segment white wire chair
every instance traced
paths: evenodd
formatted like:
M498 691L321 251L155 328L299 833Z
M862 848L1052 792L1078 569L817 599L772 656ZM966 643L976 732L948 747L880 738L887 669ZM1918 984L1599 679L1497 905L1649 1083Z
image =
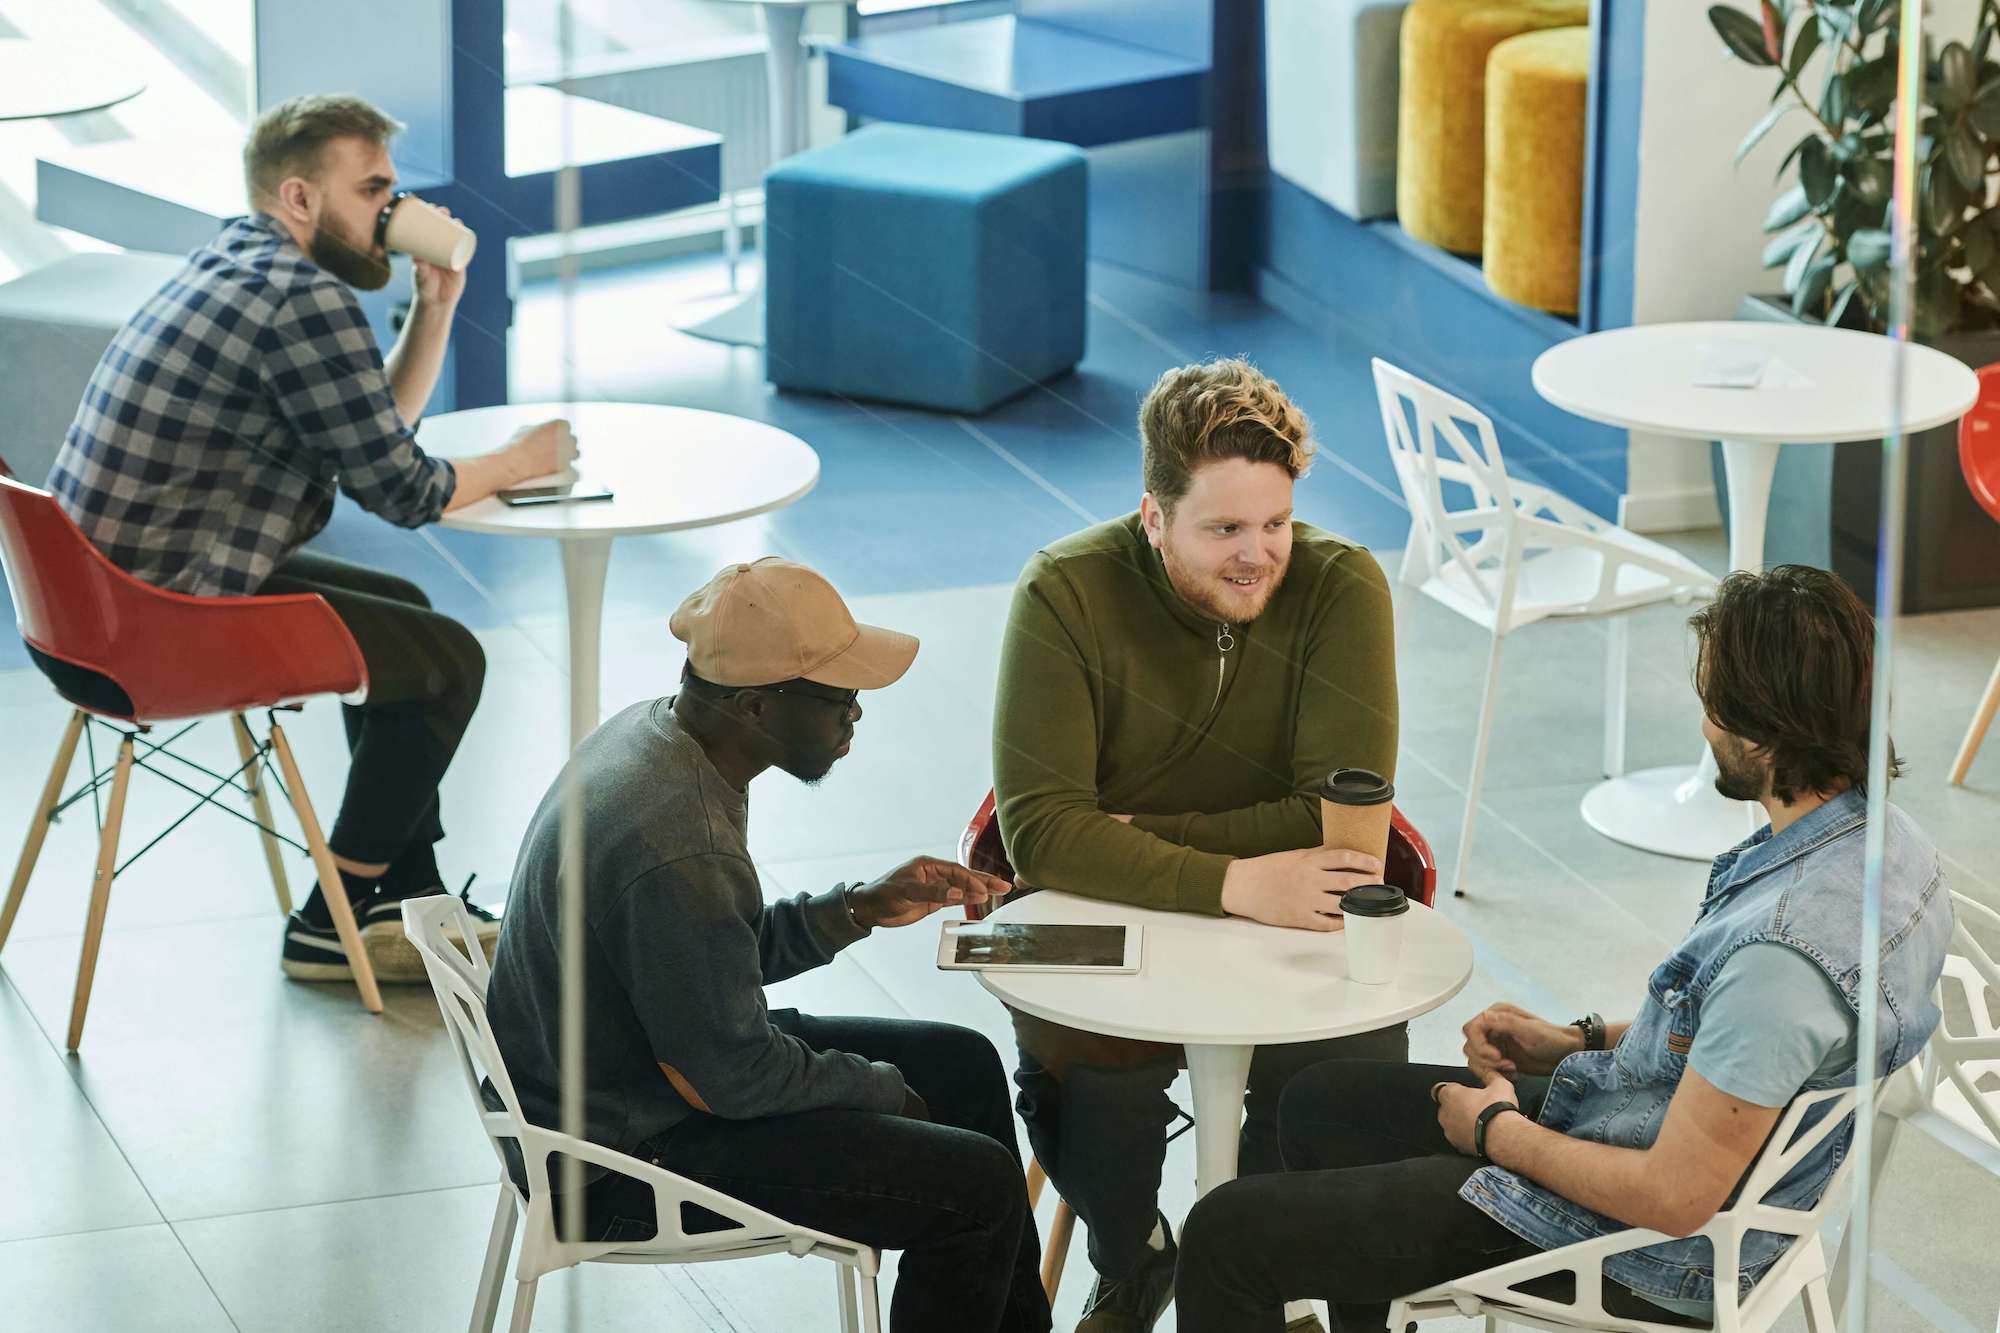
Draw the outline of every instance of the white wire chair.
M1405 589L1396 610L1399 651L1405 651L1414 593L1420 593L1487 629L1491 642L1458 852L1450 883L1455 896L1464 890L1497 693L1502 644L1508 634L1544 619L1608 619L1611 625L1605 701L1604 771L1613 778L1624 773L1628 613L1648 606L1710 597L1717 585L1715 576L1666 546L1605 521L1554 491L1508 476L1490 417L1464 401L1378 358L1372 364L1387 444L1412 520L1399 578Z
M834 1262L841 1333L880 1333L877 1251L864 1245L794 1225L630 1155L527 1123L491 1029L484 1004L491 971L480 949L468 954L458 941L477 938L466 906L456 897L440 895L404 901L404 930L423 960L482 1125L501 1164L499 1197L470 1323L471 1333L490 1333L496 1317L505 1266L519 1222L522 1242L516 1265L512 1333L528 1333L537 1284L543 1275L581 1263L668 1264L716 1262L785 1252ZM645 1241L571 1242L558 1237L552 1206L550 1158L559 1153L645 1183L653 1193L657 1233ZM682 1209L700 1207L736 1225L729 1229L689 1234ZM507 1143L518 1144L530 1188L525 1197L507 1168ZM505 1109L488 1110L481 1092L482 1073L498 1093Z
M1856 1105L1856 1089L1846 1088L1799 1096L1786 1110L1742 1185L1735 1206L1720 1212L1694 1234L1711 1241L1715 1276L1714 1333L1765 1333L1797 1302L1802 1303L1809 1333L1838 1333L1820 1227L1844 1200L1852 1157L1845 1158L1815 1205L1808 1210L1776 1206L1763 1201L1785 1175L1846 1121ZM1483 1317L1488 1333L1504 1325L1611 1333L1677 1333L1688 1325L1612 1314L1603 1305L1605 1259L1676 1238L1657 1231L1635 1228L1517 1260L1401 1298L1392 1305L1388 1326L1405 1332L1430 1319ZM1886 1159L1899 1117L1889 1108L1916 1099L1920 1080L1913 1064L1879 1084L1875 1160ZM1742 1242L1752 1230L1792 1236L1792 1243L1747 1294L1738 1294ZM1521 1290L1524 1285L1567 1274L1575 1284L1572 1301ZM1820 1107L1825 1113L1808 1129L1800 1127Z

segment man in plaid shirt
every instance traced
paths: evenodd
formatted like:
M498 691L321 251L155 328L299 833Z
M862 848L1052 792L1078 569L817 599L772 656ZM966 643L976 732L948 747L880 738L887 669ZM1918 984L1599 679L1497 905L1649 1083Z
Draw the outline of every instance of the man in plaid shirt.
M542 422L489 454L449 462L426 456L412 433L437 380L465 275L414 260L415 296L404 331L385 362L352 289L379 290L391 275L375 226L396 185L387 145L401 126L359 97L310 95L279 104L258 119L243 153L252 214L231 222L125 324L99 362L47 485L85 534L116 564L155 586L196 595L319 593L352 632L369 671L367 701L344 709L352 763L341 807L328 839L379 979L421 982L425 972L400 930L400 899L442 890L432 845L442 837L437 790L480 697L485 659L471 631L430 609L426 596L407 580L300 549L328 523L336 487L387 521L412 528L530 478L558 471L574 448L566 422ZM307 981L350 978L350 964L319 890L288 921L281 962L288 974ZM489 949L498 922L476 908ZM75 669L44 661L52 675Z

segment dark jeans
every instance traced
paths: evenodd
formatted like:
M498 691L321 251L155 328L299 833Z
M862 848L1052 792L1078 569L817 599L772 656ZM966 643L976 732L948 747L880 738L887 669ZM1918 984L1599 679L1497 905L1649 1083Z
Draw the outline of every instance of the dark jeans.
M1196 1204L1185 1225L1175 1284L1179 1326L1191 1333L1278 1333L1284 1326L1283 1303L1297 1298L1328 1301L1339 1333L1384 1329L1390 1299L1538 1252L1536 1248L1457 1196L1461 1185L1483 1163L1455 1151L1442 1134L1428 1090L1439 1080L1476 1085L1466 1068L1342 1061L1303 1071L1289 1084L1279 1116L1286 1173L1227 1182ZM1609 1311L1664 1322L1684 1322L1607 1281L1603 1298ZM1524 1111L1537 1115L1548 1088L1547 1078L1520 1078L1514 1082ZM1529 1286L1537 1293L1570 1300L1560 1282Z
M1045 1044L1038 1052L1019 1051L1017 1108L1026 1123L1035 1155L1058 1192L1086 1225L1092 1267L1107 1278L1130 1276L1148 1263L1169 1125L1177 1112L1167 1092L1181 1064L1174 1047L1159 1047L1152 1057L1134 1064L1064 1063ZM1239 1172L1246 1177L1283 1168L1278 1129L1280 1100L1295 1074L1334 1058L1400 1061L1407 1057L1407 1028L1400 1026L1333 1041L1259 1046L1251 1064L1239 1154ZM1081 1044L1100 1055L1107 1039L1094 1038ZM1016 1022L1018 1035L1035 1031Z
M345 706L343 715L351 756L346 789L327 841L335 854L362 863L389 862L384 886L417 890L438 884L432 844L443 837L437 790L479 701L486 667L482 650L469 629L434 611L419 587L402 578L323 555L301 551L279 565L259 589L260 594L315 593L325 598L354 638L369 672L368 695L359 706Z
M817 1050L840 1050L895 1065L929 1108L930 1122L867 1111L830 1109L735 1122L699 1112L636 1149L633 1154L792 1223L901 1253L888 1322L892 1332L1046 1333L1052 1322L1038 1276L1039 1244L1008 1104L1005 1072L989 1040L973 1031L938 1023L866 1018L822 1018L775 1010L771 1022ZM629 1178L612 1176L588 1187L588 1225L594 1237L633 1240L654 1235L652 1193Z

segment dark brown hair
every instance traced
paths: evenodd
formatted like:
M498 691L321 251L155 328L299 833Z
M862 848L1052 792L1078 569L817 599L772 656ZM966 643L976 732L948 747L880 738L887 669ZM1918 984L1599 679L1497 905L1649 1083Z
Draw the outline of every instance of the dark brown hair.
M1866 783L1869 752L1874 624L1872 615L1845 583L1827 571L1803 565L1779 565L1762 574L1739 570L1723 580L1714 601L1689 619L1698 641L1694 685L1710 720L1719 728L1761 749L1772 767L1772 793L1782 801ZM1902 767L1891 750L1889 774L1899 776Z
M1169 512L1190 488L1194 474L1202 465L1234 457L1282 466L1295 480L1307 471L1314 453L1309 420L1273 381L1243 359L1230 358L1183 366L1165 372L1150 390L1139 411L1145 489Z
M288 177L317 178L324 147L338 138L357 137L378 145L386 143L405 127L360 97L348 94L315 94L290 98L261 113L253 125L243 151L246 190L252 202L271 196Z

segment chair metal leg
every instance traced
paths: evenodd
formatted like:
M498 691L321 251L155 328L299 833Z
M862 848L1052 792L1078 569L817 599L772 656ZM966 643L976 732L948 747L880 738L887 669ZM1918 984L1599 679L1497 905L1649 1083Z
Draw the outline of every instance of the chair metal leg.
M337 868L311 804L289 743L281 726L274 722L270 729L271 742L317 871L320 886L338 935L346 951L361 1001L368 1012L381 1013L383 1005L373 970L360 939L355 919Z
M1465 807L1457 855L1452 878L1453 896L1465 897L1465 876L1469 860L1495 707L1504 636L1496 632L1492 640L1475 742L1472 767L1467 786Z
M499 1198L480 1275L469 1333L492 1333L507 1261L510 1255L517 1218L517 1203L509 1181L503 1176L500 1185Z
M117 850L134 758L134 741L128 732L119 747L112 785L100 838L66 1044L68 1051L75 1052L79 1047L95 973L112 882L117 866Z
M878 1278L873 1272L861 1276L859 1280L861 1300L861 1333L882 1333Z
M836 1295L838 1308L840 1333L857 1333L857 1315L855 1285L856 1278L855 1270L848 1265L836 1261L833 1266L836 1280Z
M1996 662L1995 668L1955 759L1948 780L1949 785L1962 785L1991 724L2000 708L2000 662ZM0 938L4 938L4 932L0 932Z
M517 1280L514 1308L510 1321L510 1333L530 1333L538 1279Z
M253 762L256 752L256 746L244 714L238 713L233 716L233 731L236 739L240 762L245 765L244 777L252 805L253 813L260 827L260 838L281 913L289 916L293 906L278 840L271 831L273 824L271 808L262 779L261 764Z
M1627 731L1628 675L1630 647L1630 619L1623 615L1612 618L1608 625L1609 639L1606 668L1603 774L1607 779L1624 776L1626 764L1625 754Z
M1041 1275L1046 1297L1052 1305L1055 1300L1071 1245L1076 1215L1068 1203L1059 1198L1044 1252Z
M4 948L44 842L52 813L58 801L86 720L86 714L80 709L72 713L59 745L56 757L34 812L4 904L0 909L0 948Z

